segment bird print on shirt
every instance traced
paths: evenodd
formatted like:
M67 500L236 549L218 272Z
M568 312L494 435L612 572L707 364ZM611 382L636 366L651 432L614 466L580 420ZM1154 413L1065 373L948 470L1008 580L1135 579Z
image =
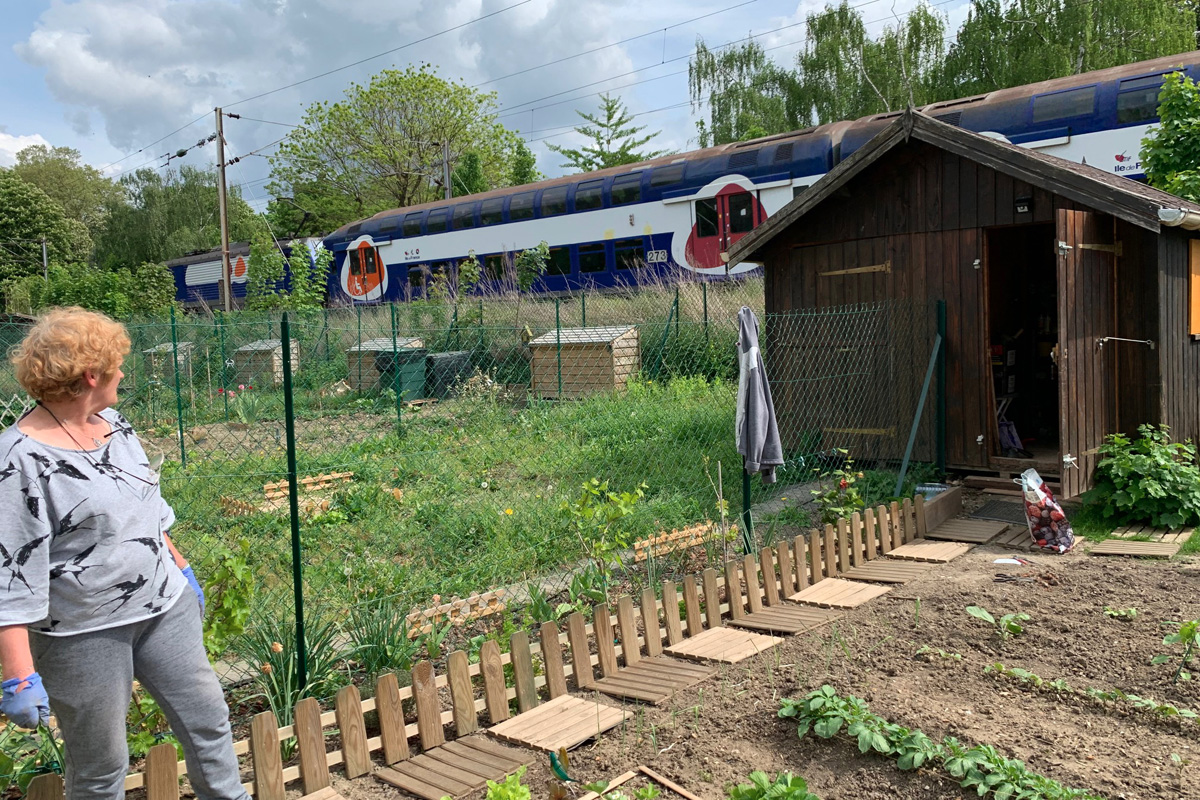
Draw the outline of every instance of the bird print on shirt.
M0 555L5 560L0 564L0 568L9 569L10 577L8 588L11 589L13 582L19 580L33 593L33 589L23 574L23 568L28 562L33 553L49 538L50 534L46 534L23 545L12 554L0 544Z
M44 468L38 478L48 481L50 477L61 474L76 480L87 481L91 480L77 468L64 459L57 459L53 460L39 453L34 452L29 455Z
M102 513L92 513L82 518L77 522L73 520L73 515L86 500L82 500L69 511L61 517L58 524L52 532L53 537L58 537L85 530L96 530L89 523L106 515Z
M118 590L122 594L99 605L96 610L102 609L109 604L118 603L109 613L109 617L125 606L148 582L144 575L139 575L136 580L123 581L100 591L104 592Z
M87 564L83 563L93 552L98 544L93 543L71 559L55 566L50 571L49 576L51 580L67 575L73 577L82 586L81 574L87 570L101 565L98 564Z

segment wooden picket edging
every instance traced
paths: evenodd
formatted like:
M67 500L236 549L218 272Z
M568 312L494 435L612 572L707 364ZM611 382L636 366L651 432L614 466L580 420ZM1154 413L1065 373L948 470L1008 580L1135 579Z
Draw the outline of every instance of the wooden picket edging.
M737 525L731 525L723 538L721 534L720 527L712 521L705 521L680 530L673 530L648 539L635 541L633 545L635 563L659 557L681 550L693 548L711 542L731 541L737 536Z
M300 501L301 513L311 517L329 510L330 499L319 495L344 484L351 482L354 476L354 472L334 472L305 477L298 480L298 492L301 496ZM267 483L263 486L264 500L256 503L222 495L219 500L227 515L232 516L239 516L257 513L273 513L284 509L288 505L290 484L287 480Z
M507 607L503 599L507 593L503 588L484 593L473 595L464 599L455 599L448 602L410 613L406 618L409 625L409 638L415 638L431 631L433 626L448 622L456 626L460 626L470 621L504 612Z
M394 675L380 676L374 697L363 701L353 685L340 690L333 710L322 712L314 699L297 704L294 725L280 727L269 711L254 718L250 739L234 743L235 754L253 754L254 774L244 787L250 794L272 800L282 800L285 786L302 780L306 800L338 800L328 782L328 768L343 765L349 778L365 775L377 766L422 759L410 772L428 777L429 764L438 762L465 769L466 739L510 720L508 734L539 736L544 748L551 744L531 714L580 707L567 692L591 689L632 664L656 676L666 648L727 624L780 635L784 621L797 621L803 631L837 619L840 613L788 603L785 599L834 576L846 574L905 544L926 538L928 521L940 518L946 507L918 498L863 511L847 520L725 564L721 573L712 568L684 578L681 586L664 580L659 594L647 587L638 598L618 598L614 614L606 604L593 607L593 624L575 612L562 625L546 621L536 633L540 670L534 669L534 649L527 632L514 633L504 654L493 640L482 647L479 662L473 665L462 650L451 653L441 676L428 661L414 667L412 685L400 688ZM126 776L125 789L147 788L147 800L178 800L178 777L186 773L172 745L158 745L147 759L144 772ZM503 590L433 607L447 618L502 602ZM49 775L36 777L29 787L32 800L62 800L61 778ZM602 733L562 715L555 724L568 741ZM294 735L299 741L300 764L282 769L278 744ZM378 711L380 735L367 739L362 715ZM418 721L405 725L401 708L404 701L414 702ZM672 670L696 668L695 664L666 660ZM336 732L340 747L326 752L325 741ZM449 697L449 707L443 709L439 694ZM446 743L447 726L457 739ZM416 737L420 756L409 742ZM509 708L515 699L517 716ZM586 701L593 714L597 705Z

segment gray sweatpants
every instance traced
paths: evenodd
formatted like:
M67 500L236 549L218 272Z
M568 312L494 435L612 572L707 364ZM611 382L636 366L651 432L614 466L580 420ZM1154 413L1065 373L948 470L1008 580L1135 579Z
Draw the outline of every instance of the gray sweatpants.
M30 634L33 657L64 739L66 800L122 800L129 761L126 736L126 715L130 703L132 682L135 677L160 704L174 733L183 746L191 786L200 800L249 800L240 782L224 694L203 649L199 602L188 589L168 611L148 620L97 632L60 637Z

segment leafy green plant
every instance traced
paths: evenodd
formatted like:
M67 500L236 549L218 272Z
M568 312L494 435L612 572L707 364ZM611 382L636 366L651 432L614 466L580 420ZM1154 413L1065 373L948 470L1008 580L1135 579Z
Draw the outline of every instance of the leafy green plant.
M252 393L253 386L248 387L244 384L239 384L237 390L230 389L227 394L230 401L230 406L241 423L247 425L252 425L258 420L261 409L261 401L257 394Z
M629 796L619 789L608 790L608 781L599 781L583 785L584 790L599 795L598 800L630 800ZM660 790L652 784L648 784L633 790L632 795L632 800L653 800L661 794Z
M405 615L397 611L392 604L382 601L359 604L350 610L348 635L352 646L352 657L368 675L374 676L390 671L409 672L420 650L420 643L410 636L409 624Z
M923 645L914 655L914 657L928 661L932 661L935 656L944 661L950 661L961 662L964 656L956 652L946 651L940 648L935 648L929 645Z
M1020 623L1030 620L1030 615L1023 613L1012 613L1004 615L997 621L985 608L977 606L968 606L966 610L968 614L993 626L994 631L998 637L1000 646L1003 647L1004 643L1011 637L1023 634L1025 629Z
M515 773L509 775L501 782L487 780L487 791L486 796L487 800L531 800L531 790L520 782L527 769L523 764Z
M63 772L62 742L44 724L35 731L22 729L8 722L0 732L0 787L8 789L14 786L23 793L33 778L41 774Z
M1065 787L1052 779L1030 772L1021 761L1004 758L993 746L983 745L967 747L951 736L936 743L922 732L893 723L871 712L866 703L853 695L842 697L830 686L826 685L799 700L790 698L782 701L778 716L796 720L800 738L812 733L821 738L830 739L840 734L856 741L861 753L875 752L896 760L899 769L908 770L937 765L959 781L964 788L974 788L979 796L991 795L997 800L1020 798L1044 800L1100 800L1099 796L1083 790Z
M529 596L527 610L532 622L539 623L550 621L555 622L564 615L575 610L575 606L572 602L553 604L538 583L531 581L526 583L526 590Z
M1104 518L1118 524L1141 522L1177 529L1200 520L1200 468L1196 460L1196 449L1192 442L1172 442L1168 426L1141 425L1138 429L1140 438L1134 441L1122 434L1111 434L1098 451L1101 457L1095 472L1094 488L1082 495L1086 504L1097 507Z
M430 660L436 660L441 658L446 640L453 627L453 623L448 621L441 625L431 621L429 630L415 637L419 648L423 649Z
M1126 621L1130 621L1136 618L1139 612L1137 608L1128 608L1122 609L1110 606L1104 606L1104 614L1108 617Z
M1121 701L1127 703L1137 710L1149 713L1164 718L1175 718L1191 720L1200 719L1200 714L1187 708L1181 708L1169 703L1159 703L1154 699L1126 693L1118 689L1107 691L1092 688L1088 688L1085 693L1090 697L1096 700L1111 702Z
M583 483L577 500L562 503L561 510L571 519L578 539L600 578L603 593L606 598L614 568L621 565L621 553L630 547L629 534L622 522L634 513L636 504L645 497L646 484L642 483L634 491L618 492L609 489L609 482L593 478Z
M232 549L219 542L210 544L198 566L205 584L206 604L203 626L205 648L210 660L221 656L233 640L243 634L251 613L251 602L255 588L253 571L249 565L250 553L250 542L244 538L237 541L236 549Z
M170 733L168 720L161 708L152 696L135 683L127 716L127 743L131 757L138 758L145 756L154 745L164 742L171 742L175 747L179 758L183 758L183 748L174 735Z
M822 474L819 470L813 469L822 485L822 489L810 491L822 524L836 524L840 518L849 519L852 514L862 510L865 506L863 498L855 483L864 477L863 473L854 469L854 461L850 458L846 449L838 449L837 453L845 458L841 467Z
M1156 665L1170 662L1174 657L1179 659L1178 667L1172 677L1172 683L1176 683L1181 680L1191 680L1190 664L1200 644L1200 620L1191 620L1184 622L1167 622L1163 625L1179 626L1177 632L1166 636L1163 640L1163 645L1183 645L1183 652L1178 655L1170 653L1155 655L1150 663Z
M781 773L772 781L766 772L754 771L748 777L751 783L738 785L730 790L729 795L730 800L820 800L818 796L808 791L807 783L804 779L789 772Z
M1028 670L1017 668L1009 668L999 661L984 668L985 673L993 674L1013 680L1034 689L1044 689L1060 693L1071 693L1075 690L1062 678L1047 680Z

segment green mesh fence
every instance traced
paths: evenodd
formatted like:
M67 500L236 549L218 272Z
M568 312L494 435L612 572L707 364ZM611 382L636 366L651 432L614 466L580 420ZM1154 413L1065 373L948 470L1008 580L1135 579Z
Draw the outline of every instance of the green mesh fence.
M285 725L300 693L326 698L347 681L373 686L373 675L461 647L475 653L483 640L624 594L692 573L741 552L741 539L726 528L738 524L745 499L734 431L737 390L737 309L747 304L757 313L787 461L773 486L752 478L750 500L757 546L805 531L820 517L812 498L850 458L867 504L892 496L898 463L912 428L936 326L935 310L923 304L896 303L764 316L761 280L546 299L522 297L289 312L289 344L282 342L282 314L248 312L126 321L133 343L119 405L148 446L166 454L162 490L178 517L172 536L209 587L210 609L249 603L245 634L217 643L216 668L230 688L235 713L272 707ZM918 421L910 480L930 477L936 456L934 400ZM247 597L220 597L231 570L244 569L252 577ZM6 365L0 395L12 400L4 421L15 419L25 402ZM287 482L289 426L294 434L298 514L291 515ZM304 648L296 625L293 538L299 539ZM634 545L681 530L689 547ZM293 414L285 415L286 382L292 387Z

